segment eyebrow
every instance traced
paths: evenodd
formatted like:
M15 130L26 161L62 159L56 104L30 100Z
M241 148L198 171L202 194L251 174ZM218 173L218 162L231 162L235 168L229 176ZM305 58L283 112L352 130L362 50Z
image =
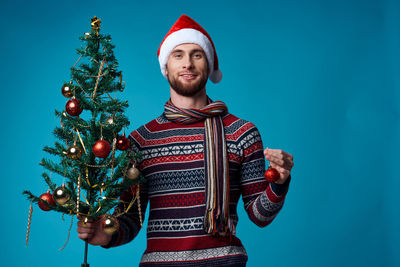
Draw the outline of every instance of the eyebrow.
M195 50L191 50L190 53L193 53L200 52L204 54L205 54L203 50L199 49L193 49ZM184 51L180 49L176 49L172 51L171 54L173 53L177 53L184 52Z

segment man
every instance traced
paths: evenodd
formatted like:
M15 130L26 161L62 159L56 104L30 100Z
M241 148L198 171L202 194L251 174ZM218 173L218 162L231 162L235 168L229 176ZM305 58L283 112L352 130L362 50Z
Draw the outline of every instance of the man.
M107 235L102 231L100 221L90 221L84 226L78 221L79 237L94 245L100 245L106 248L114 247L130 242L140 231L139 210L143 218L149 200L150 206L147 233L147 247L139 266L246 266L247 254L240 241L235 235L235 230L238 220L236 208L241 194L248 217L258 226L264 227L271 223L282 207L288 188L293 160L293 156L279 149L263 149L261 137L256 126L229 113L225 104L220 101L213 101L207 96L205 86L208 78L217 84L222 78L214 45L210 37L205 30L188 16L182 15L167 34L160 46L158 53L162 74L168 79L170 86L170 99L165 105L165 110L159 117L134 131L129 135L135 151L140 151L142 159L137 166L146 178L146 183L140 186L140 207L134 206L128 213L118 217L120 229L111 236ZM268 183L263 176L265 169L264 153L271 165L281 174L276 183Z

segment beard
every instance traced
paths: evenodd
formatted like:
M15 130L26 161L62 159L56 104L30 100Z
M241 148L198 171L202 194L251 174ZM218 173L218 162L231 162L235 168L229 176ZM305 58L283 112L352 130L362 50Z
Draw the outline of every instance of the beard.
M185 84L180 81L179 78L175 80L175 77L170 77L170 75L167 75L167 78L170 85L173 90L178 94L182 96L190 97L194 96L204 88L207 82L208 77L207 77L206 73L203 73L200 80L197 81L189 84Z

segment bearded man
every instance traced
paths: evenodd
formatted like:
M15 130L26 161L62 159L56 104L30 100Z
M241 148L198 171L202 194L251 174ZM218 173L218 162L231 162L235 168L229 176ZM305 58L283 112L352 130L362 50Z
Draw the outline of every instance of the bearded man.
M118 217L120 229L111 236L102 231L100 221L89 221L83 227L82 222L78 222L79 238L86 240L93 245L100 245L105 248L120 246L133 240L141 228L140 215L144 218L147 202L151 202L147 230L147 248L142 257L140 266L246 266L247 254L235 231L238 220L236 208L241 195L243 200L245 209L251 221L262 228L271 223L282 208L291 178L290 173L293 166L293 156L279 149L263 149L261 136L255 124L230 114L226 105L221 101L213 101L207 96L205 86L208 79L215 83L221 82L222 77L215 48L210 36L201 26L188 16L182 15L172 27L163 40L158 51L158 57L162 74L167 78L170 85L170 98L165 104L163 114L131 133L130 138L135 152L141 152L142 158L137 166L147 180L140 188L140 207L136 206L131 208L128 213ZM265 166L264 154L280 175L276 182L269 182L264 178Z

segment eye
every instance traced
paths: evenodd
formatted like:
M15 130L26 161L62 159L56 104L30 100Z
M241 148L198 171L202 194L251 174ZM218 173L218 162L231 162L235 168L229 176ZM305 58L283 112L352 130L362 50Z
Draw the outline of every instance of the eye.
M198 58L202 58L202 54L198 53L197 53L193 55L195 56L193 57Z

